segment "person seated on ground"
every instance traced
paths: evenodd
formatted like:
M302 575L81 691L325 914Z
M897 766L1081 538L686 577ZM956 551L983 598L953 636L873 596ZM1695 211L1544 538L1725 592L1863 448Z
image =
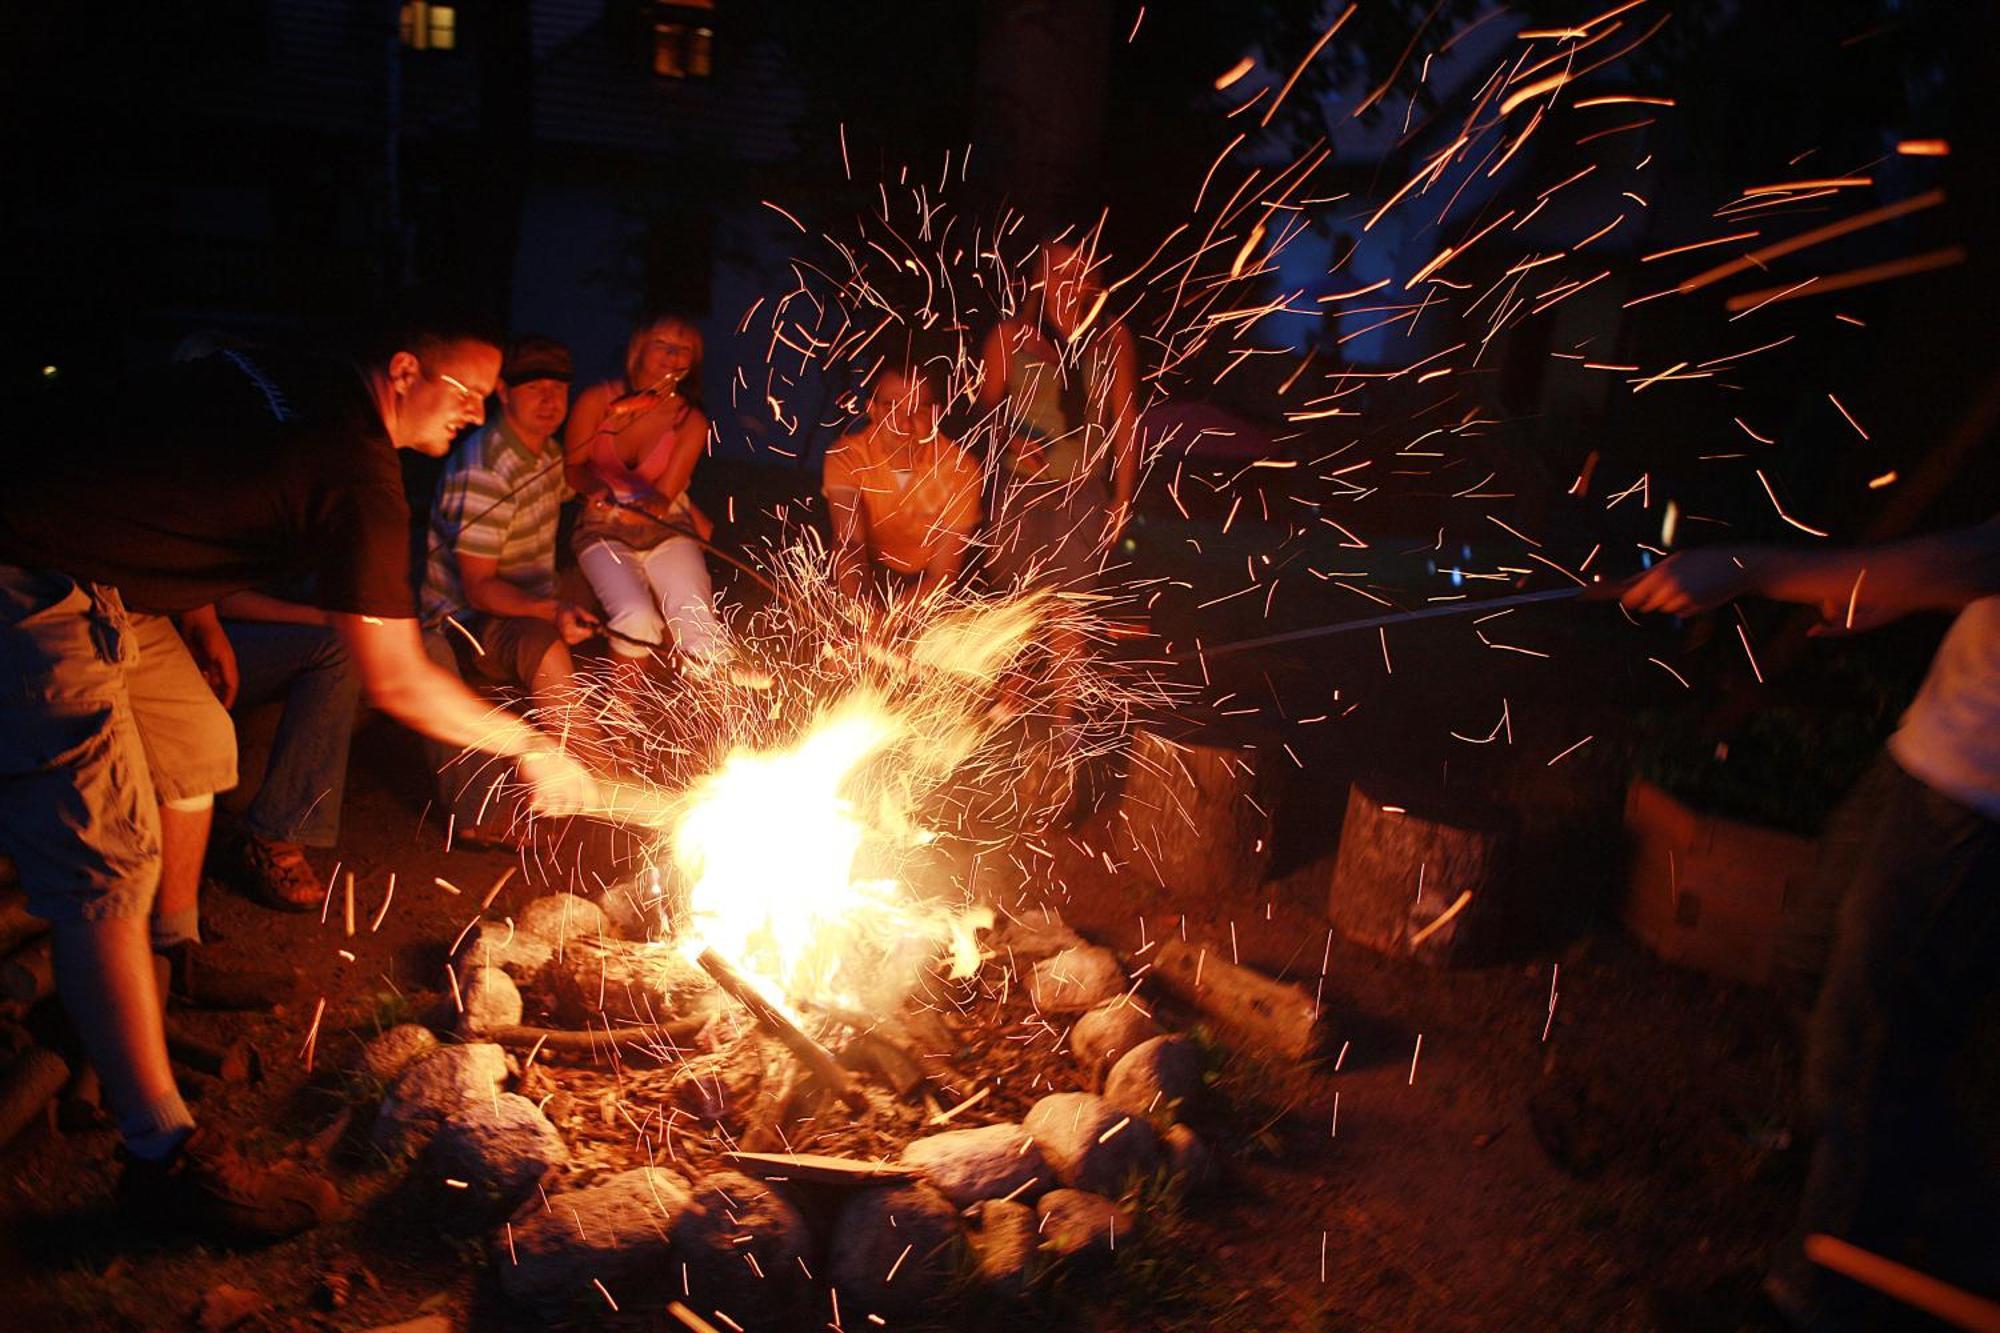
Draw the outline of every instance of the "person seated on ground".
M2000 1296L2000 1175L1980 1153L1981 1089L1967 1061L1990 1040L2000 995L2000 776L2000 521L1870 548L1806 551L1750 545L1678 553L1634 581L1621 596L1630 610L1686 616L1750 595L1817 607L1823 635L1867 630L1923 609L1957 611L1926 677L1880 759L1829 822L1828 835L1852 847L1830 867L1839 882L1819 887L1839 901L1831 954L1808 1031L1802 1091L1818 1132L1794 1230L1777 1253L1763 1290L1787 1321L1799 1328L1852 1329L1900 1326L1887 1301L1806 1258L1807 1237L1825 1234L1989 1297Z
M1130 331L1102 309L1108 297L1096 273L1093 247L1051 240L1040 248L1032 299L1023 315L1002 320L983 341L976 404L990 413L1000 490L988 538L987 579L1003 592L1045 586L1074 591L1094 590L1129 518L1138 477L1136 350Z
M306 913L321 906L327 886L308 859L306 848L329 849L337 842L352 731L362 683L328 613L307 603L308 589L286 598L269 589L255 589L222 596L215 605L238 668L235 699L223 701L240 720L248 710L276 701L282 709L260 786L241 818L228 863L238 883L258 903L280 910Z
M640 325L628 342L624 378L592 386L579 395L564 436L569 483L584 499L584 510L573 537L578 564L604 608L613 657L627 670L640 670L659 648L671 647L685 666L709 665L727 656L728 642L713 605L713 591L702 548L713 528L688 497L687 487L706 443L709 423L699 400L703 343L698 329L685 318L669 316Z
M595 728L569 711L576 700L575 664L569 649L598 632L594 615L557 595L556 544L560 507L568 495L563 456L554 439L569 409L572 357L566 345L535 336L512 343L502 364L498 386L499 418L456 444L438 481L429 520L427 561L421 601L426 650L433 660L475 682L524 689L545 728L568 731L573 742L595 740ZM429 758L438 773L441 797L456 816L454 844L476 848L516 846L518 834L487 800L489 784L456 763L458 751L433 744Z
M833 530L838 584L846 596L860 598L870 584L920 597L955 580L963 568L968 545L979 518L981 473L971 456L941 432L933 394L924 375L906 368L887 368L878 373L869 395L867 428L843 436L829 447L823 465L822 489L828 501Z
M479 422L502 359L498 347L468 326L431 323L388 328L356 360L313 366L229 349L136 386L72 379L8 387L30 436L69 442L30 456L0 494L0 851L15 858L32 912L51 922L57 991L114 1111L127 1162L118 1186L123 1205L161 1227L226 1239L274 1239L318 1225L339 1207L328 1181L298 1167L253 1165L188 1112L169 1060L149 926L195 902L167 903L168 889L201 861L215 793L235 785L234 731L203 670L232 693L238 666L213 606L230 594L307 573L374 706L431 738L514 758L540 809L565 814L601 804L594 781L542 733L491 707L424 657L409 579L408 516L396 449L443 456L460 427Z

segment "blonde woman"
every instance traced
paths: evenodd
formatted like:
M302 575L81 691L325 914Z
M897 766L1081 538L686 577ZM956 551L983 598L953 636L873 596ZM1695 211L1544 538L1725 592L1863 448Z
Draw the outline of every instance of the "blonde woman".
M713 527L688 498L687 486L707 441L708 419L698 403L703 346L700 331L684 317L668 316L640 326L628 342L624 378L589 387L575 402L565 433L566 470L571 486L585 498L585 508L574 538L578 563L605 608L613 652L636 668L658 648L672 647L689 663L713 662L726 652L726 637L714 610L712 586L701 548Z

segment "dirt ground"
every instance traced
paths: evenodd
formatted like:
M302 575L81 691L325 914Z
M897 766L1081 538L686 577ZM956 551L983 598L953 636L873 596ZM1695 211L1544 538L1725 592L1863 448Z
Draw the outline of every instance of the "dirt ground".
M1772 997L1659 964L1616 927L1631 715L1678 689L1646 657L1688 663L1664 632L1581 606L1531 609L1485 628L1506 652L1454 621L1330 639L1208 664L1200 711L1268 732L1265 754L1285 773L1271 881L1255 889L1166 892L1136 868L1104 860L1106 812L1049 843L1055 859L1018 903L1047 903L1096 941L1129 949L1172 932L1318 992L1336 1054L1302 1069L1232 1051L1216 1074L1230 1110L1210 1134L1230 1166L1223 1194L1152 1212L1109 1278L1062 1284L1026 1314L978 1313L974 1325L1094 1329L1731 1329L1789 1218L1803 1164L1794 1126L1797 1036ZM35 1126L0 1155L0 1304L17 1327L193 1328L203 1296L225 1285L255 1294L252 1327L355 1329L438 1314L459 1327L531 1327L497 1298L485 1244L444 1238L401 1204L395 1174L347 1138L331 1157L351 1211L341 1223L261 1252L230 1252L128 1233L111 1210L114 1135L102 1128L61 1133ZM510 859L445 848L419 746L378 717L358 732L337 860L359 877L356 936L346 937L341 917L276 915L212 884L203 911L220 956L284 960L301 970L297 999L271 1016L181 1016L211 1041L247 1037L263 1052L264 1080L241 1086L188 1075L197 1114L253 1153L296 1153L374 1091L345 1084L340 1070L370 1035L448 1004L446 953ZM1445 972L1378 956L1329 934L1325 902L1350 780L1385 775L1450 800L1499 801L1522 820L1511 935L1494 962ZM1151 573L1186 585L1148 609L1167 640L1201 624L1209 642L1377 609L1309 579L1263 612L1242 598L1196 620L1191 610L1233 574L1220 515L1168 529L1156 513L1142 535ZM518 873L492 906L499 915L609 863L603 837L573 827ZM1431 542L1378 543L1377 578L1422 577ZM313 1068L301 1058L317 1012ZM374 925L392 871L395 901Z
M1027 886L1096 940L1129 949L1171 930L1320 990L1341 1063L1280 1069L1244 1051L1219 1073L1233 1109L1216 1137L1232 1165L1228 1190L1158 1218L1108 1283L1059 1290L1026 1323L1084 1328L1706 1328L1728 1321L1784 1227L1800 1164L1790 1135L1795 1039L1770 998L1665 967L1601 924L1543 934L1502 963L1444 972L1382 959L1328 934L1323 905L1345 784L1339 756L1323 746L1293 783L1281 816L1280 876L1255 894L1182 901L1094 858L1089 823L1062 841L1048 884ZM342 1223L262 1252L233 1253L128 1234L110 1209L114 1137L104 1128L61 1134L35 1127L0 1157L0 1289L19 1327L190 1328L204 1294L226 1284L258 1297L257 1327L363 1328L434 1313L474 1326L516 1322L492 1297L484 1246L429 1235L396 1206L395 1175L351 1151L333 1157L353 1211ZM180 1022L215 1041L248 1036L264 1054L263 1082L245 1087L189 1075L197 1112L251 1152L295 1153L349 1104L338 1070L363 1039L446 1000L445 952L509 859L444 849L415 744L378 719L359 734L339 860L360 876L358 935L346 939L340 917L274 915L213 884L204 909L223 957L284 958L302 971L297 1001L272 1016L183 1015ZM1555 791L1538 754L1512 771L1543 767L1536 807L1572 810L1563 838L1605 839L1603 785L1614 773L1577 766ZM1568 852L1604 882L1536 888L1553 902L1602 894L1615 873L1613 846ZM499 913L546 890L534 865L501 893ZM1380 757L1385 740L1357 727L1344 748ZM393 869L399 888L378 929L369 929ZM322 998L313 1069L300 1055Z

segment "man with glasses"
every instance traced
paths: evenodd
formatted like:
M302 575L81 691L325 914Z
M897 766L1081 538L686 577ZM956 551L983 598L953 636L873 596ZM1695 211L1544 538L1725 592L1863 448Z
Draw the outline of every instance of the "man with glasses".
M237 671L213 604L232 593L305 573L374 705L432 739L512 758L539 809L571 813L597 800L591 779L538 730L493 709L425 657L409 586L409 517L396 450L443 456L460 429L480 423L502 359L492 340L467 327L430 323L387 332L360 361L308 370L263 354L226 350L119 393L59 380L30 385L13 419L65 447L44 449L0 495L0 849L15 859L33 911L52 922L58 991L108 1094L127 1156L120 1196L136 1212L223 1238L270 1239L316 1226L338 1206L331 1184L296 1167L251 1165L188 1114L169 1066L153 953L157 936L188 933L214 794L236 782L233 732L218 696L234 693Z

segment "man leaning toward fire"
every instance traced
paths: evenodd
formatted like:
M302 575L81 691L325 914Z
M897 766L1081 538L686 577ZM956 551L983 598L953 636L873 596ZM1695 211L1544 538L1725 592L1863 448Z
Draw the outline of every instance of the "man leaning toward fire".
M1749 594L1818 607L1825 634L1873 628L1914 611L1957 611L1918 693L1881 757L1838 815L1864 832L1839 873L1844 882L1832 954L1810 1026L1804 1068L1805 1095L1818 1130L1799 1216L1763 1287L1773 1304L1796 1326L1817 1329L1877 1328L1887 1313L1867 1290L1806 1260L1804 1238L1823 1233L1988 1295L2000 1288L2000 1184L1980 1158L1954 1078L2000 999L2000 687L2000 518L1980 526L1869 548L1815 552L1763 547L1714 548L1678 554L1641 577L1621 595L1628 608L1685 616Z
M375 706L429 737L514 758L541 809L573 812L597 799L590 777L537 730L483 702L423 654L408 576L409 519L395 450L443 455L460 428L480 422L502 358L492 340L465 325L403 325L375 342L359 361L320 365L231 349L164 373L158 383L57 401L41 392L26 413L69 447L45 451L0 496L0 847L15 858L33 911L53 925L57 989L116 1114L126 1160L118 1188L123 1205L155 1222L233 1239L272 1239L317 1225L338 1207L330 1183L297 1167L252 1165L188 1113L169 1065L148 920L165 862L200 854L214 794L236 782L231 724L203 674L229 687L236 671L212 604L230 593L305 572Z

